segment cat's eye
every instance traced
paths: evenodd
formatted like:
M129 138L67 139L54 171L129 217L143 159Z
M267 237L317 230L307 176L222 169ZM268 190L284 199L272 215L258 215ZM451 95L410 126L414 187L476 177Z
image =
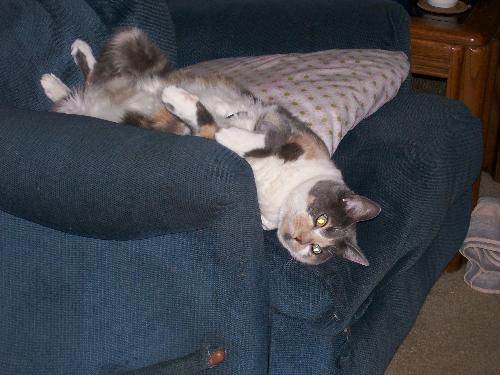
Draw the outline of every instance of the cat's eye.
M322 214L316 219L315 223L317 227L324 227L328 222L328 216L326 214Z
M314 255L318 255L322 253L322 248L317 244L312 244L311 247L311 251Z

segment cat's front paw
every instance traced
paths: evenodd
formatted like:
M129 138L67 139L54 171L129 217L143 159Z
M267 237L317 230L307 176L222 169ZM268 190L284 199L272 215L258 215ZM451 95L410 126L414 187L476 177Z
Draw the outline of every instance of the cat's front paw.
M272 230L277 228L276 224L269 220L265 217L262 214L261 216L261 220L262 226L264 230Z
M234 133L233 130L235 128L221 128L215 135L215 140L222 145L223 145L228 148L231 148L231 145L234 144L237 137Z
M186 122L191 126L197 128L197 104L199 101L198 97L181 88L174 86L166 86L163 90L161 98L167 109L182 120Z
M46 95L51 101L56 102L66 97L70 94L70 90L58 77L53 74L43 74L40 80L40 83Z
M248 141L251 140L251 133L245 130L237 128L220 128L215 134L215 140L222 145L237 153L239 156L243 157L248 150Z

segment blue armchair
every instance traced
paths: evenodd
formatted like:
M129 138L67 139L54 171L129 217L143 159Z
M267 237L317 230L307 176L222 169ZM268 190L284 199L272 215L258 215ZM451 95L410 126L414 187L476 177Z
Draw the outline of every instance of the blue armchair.
M68 53L71 42L78 37L88 40L97 50L114 28L131 25L144 28L179 67L214 58L344 48L381 48L409 52L409 16L398 3L386 0L301 0L191 1L7 0L0 18L2 45L0 52L0 156L0 374L120 374L124 373L205 374L381 374L410 328L430 288L463 241L468 226L472 184L480 170L482 145L480 124L461 103L430 95L413 95L407 79L398 96L347 134L333 156L351 188L378 201L384 209L377 219L359 225L359 243L370 260L369 268L338 259L313 267L292 262L273 232L262 232L252 172L246 162L215 142L195 137L183 137L120 125L85 117L52 113L37 80L42 73L53 72L71 85L81 80ZM216 367L205 355L213 348L224 348L225 360Z

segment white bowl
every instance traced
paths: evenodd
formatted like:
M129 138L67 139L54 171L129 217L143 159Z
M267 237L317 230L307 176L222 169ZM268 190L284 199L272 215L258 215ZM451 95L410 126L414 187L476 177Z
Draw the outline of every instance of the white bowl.
M428 4L432 6L442 8L450 8L456 6L456 5L458 2L458 0L427 0Z

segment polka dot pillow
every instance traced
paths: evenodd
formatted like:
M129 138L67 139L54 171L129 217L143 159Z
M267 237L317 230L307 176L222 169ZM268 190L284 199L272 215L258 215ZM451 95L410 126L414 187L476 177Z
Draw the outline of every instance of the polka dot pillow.
M345 50L330 50L304 54L281 54L253 57L231 58L207 61L184 69L197 74L223 74L232 78L261 98L265 101L277 103L283 106L303 121L322 138L332 154L343 136L364 118L370 115L395 96L409 72L409 60L403 52L365 49L347 49Z

